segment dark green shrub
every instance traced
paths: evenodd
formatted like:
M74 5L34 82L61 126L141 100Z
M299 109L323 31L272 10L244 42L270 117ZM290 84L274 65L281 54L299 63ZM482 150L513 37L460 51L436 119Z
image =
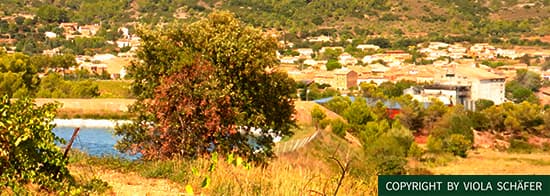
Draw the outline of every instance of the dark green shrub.
M524 153L530 153L534 151L535 150L534 146L533 146L523 139L514 138L510 140L510 145L508 149L509 152Z
M464 135L456 134L451 134L445 141L445 149L446 151L451 153L456 156L465 157L467 156L467 150L471 148L472 144L471 143Z
M60 148L56 146L55 142L59 142L63 143L64 141L56 136L52 131L55 125L51 124L55 116L55 111L58 106L54 104L46 104L42 106L38 106L30 99L26 98L17 100L12 102L6 95L0 99L0 190L7 189L12 191L17 195L22 195L26 194L28 188L27 184L35 184L44 189L50 191L57 191L66 190L67 187L73 187L75 184L66 166L68 161L64 158Z
M410 146L409 150L408 151L408 156L417 160L420 160L424 153L424 149L420 148L417 143L413 142Z
M347 125L343 121L339 119L336 119L331 122L332 130L333 133L343 138L344 137L346 133Z
M430 135L427 140L427 148L428 152L433 153L439 153L444 151L444 146L442 141L440 138Z

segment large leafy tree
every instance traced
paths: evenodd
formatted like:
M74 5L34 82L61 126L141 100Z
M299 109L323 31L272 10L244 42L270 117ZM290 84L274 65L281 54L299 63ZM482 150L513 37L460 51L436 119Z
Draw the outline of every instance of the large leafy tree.
M272 151L273 137L292 135L290 128L295 125L293 117L294 107L291 97L295 92L295 83L286 74L273 70L277 62L275 55L276 41L264 34L259 30L246 25L235 19L232 14L224 12L214 12L205 19L189 24L172 24L152 30L142 29L138 31L143 40L141 50L137 53L140 60L129 67L129 74L134 76L133 90L138 100L131 108L131 112L135 113L137 117L132 124L125 125L117 128L116 133L125 137L116 145L121 151L140 152L145 159L162 159L175 157L192 158L216 152L224 154L233 153L261 162L274 155Z

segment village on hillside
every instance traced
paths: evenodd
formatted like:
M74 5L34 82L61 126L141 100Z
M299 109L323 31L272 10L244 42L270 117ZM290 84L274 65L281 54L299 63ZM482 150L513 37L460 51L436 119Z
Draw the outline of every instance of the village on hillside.
M505 82L515 79L516 70L525 69L536 73L546 80L550 79L550 72L535 64L539 65L550 59L550 51L534 47L511 46L507 48L500 48L487 43L462 43L426 42L408 46L408 50L400 50L385 48L374 44L360 43L350 39L343 42L337 38L324 35L305 38L300 46L313 46L296 48L296 44L285 40L280 32L267 30L266 34L279 40L279 50L276 57L280 60L280 69L288 73L290 77L299 82L307 81L328 86L346 95L350 90L359 89L361 83L373 83L379 85L384 82L411 81L422 85L408 89L404 92L420 102L429 102L435 97L447 105L460 104L474 110L474 101L481 99L489 100L496 104L506 102L505 91ZM125 27L119 27L116 31L116 37L103 43L117 48L115 52L103 53L98 50L74 56L78 66L53 71L65 74L81 69L97 75L108 74L110 79L125 79L126 69L136 57L136 52L139 48L141 39ZM57 33L48 31L44 33L44 39L63 39L71 41L80 38L93 38L102 29L102 24L88 24L82 25L72 22L64 22L57 27L62 30ZM64 45L59 47L42 51L42 55L49 56L64 55ZM537 95L543 103L550 103L550 88L542 88ZM4 49L9 53L15 53L17 47L7 45ZM2 39L6 43L14 38ZM339 44L346 43L347 47Z
M470 109L474 109L476 100L482 99L489 100L496 104L507 102L505 95L505 83L515 78L517 70L524 69L538 74L545 80L550 79L550 71L544 70L539 66L528 66L533 62L546 62L550 56L550 50L541 50L526 48L498 48L487 43L456 43L428 42L409 47L418 52L417 57L403 50L383 50L379 46L371 44L358 44L356 48L368 54L364 56L353 56L344 51L343 47L336 46L330 47L323 47L316 52L311 48L301 48L291 49L298 54L294 56L277 54L281 63L281 67L287 71L289 75L297 81L307 81L327 85L345 94L351 89L359 89L361 83L373 83L379 85L384 82L395 82L403 80L412 81L423 85L405 90L405 94L409 94L415 99L421 102L429 102L434 98L438 99L448 105L461 104ZM329 50L337 51L338 55L336 59L339 66L335 69L327 69L328 60L319 59ZM546 103L550 94L550 89L542 88L538 98ZM321 42L331 42L330 37L323 36L310 39ZM422 58L424 62L420 63L414 62L413 58ZM489 64L493 62L501 63L497 67Z

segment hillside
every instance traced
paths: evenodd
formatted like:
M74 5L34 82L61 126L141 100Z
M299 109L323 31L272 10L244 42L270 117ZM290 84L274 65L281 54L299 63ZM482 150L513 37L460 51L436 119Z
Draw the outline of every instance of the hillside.
M12 0L0 0L0 7L4 8L0 16L12 16L16 14L29 14L50 22L77 22L82 24L95 23L101 23L116 26L132 22L158 23L178 19L194 19L214 10L228 10L237 14L240 19L255 26L283 29L300 36L335 33L343 37L374 35L395 36L421 36L431 33L439 33L443 35L453 34L497 36L520 34L550 34L550 29L546 28L550 22L550 0L509 0L501 1L481 0L477 1L463 0L400 0L396 1L370 0L359 1L353 0L295 0L279 1L257 0L166 0L157 1L143 0L123 1L125 0L111 1L103 0L95 1L83 0L55 1L51 4L43 0L16 1Z

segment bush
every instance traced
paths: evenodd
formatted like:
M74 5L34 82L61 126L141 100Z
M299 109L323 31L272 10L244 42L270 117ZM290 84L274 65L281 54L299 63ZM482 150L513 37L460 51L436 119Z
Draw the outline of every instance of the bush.
M379 138L367 147L367 153L369 157L369 162L375 166L376 170L379 175L391 175L404 174L406 170L405 171L405 166L407 162L406 157L406 151L396 138L387 136L384 136Z
M467 138L463 135L457 134L452 134L446 139L445 146L445 150L451 153L456 156L465 157L467 156L467 151L472 145L470 141L466 139Z
M343 121L339 119L336 119L331 122L332 130L333 133L343 138L344 137L345 137L347 126Z
M314 126L318 127L318 126L320 122L321 121L326 118L327 115L325 113L318 105L315 105L311 112L312 122Z
M535 148L530 144L526 141L522 139L512 138L514 139L511 139L509 148L508 149L509 152L524 153L531 153L533 152Z
M407 157L407 152L413 142L413 137L409 130L403 129L399 129L393 128L382 134L373 141L365 144L365 150L369 158L368 161L369 163L374 165L378 174L384 175L388 175L405 174L406 172L405 167L407 163L406 155Z
M439 153L443 152L444 147L441 139L432 135L429 135L427 141L427 148L428 152L433 153Z
M333 122L332 121L331 119L326 118L322 120L319 122L319 128L324 129L329 125Z
M6 96L1 98L0 107L0 113L2 116L0 119L0 190L6 189L10 189L17 195L26 193L28 188L27 184L35 184L49 191L60 191L66 187L74 185L74 181L70 175L67 167L67 160L63 158L63 154L60 149L55 143L64 141L53 134L52 130L55 126L51 123L55 116L56 104L46 104L42 106L37 106L29 98L19 99L13 102Z
M410 147L408 151L408 156L417 160L420 160L424 153L424 149L420 148L417 143L413 142L410 146Z

